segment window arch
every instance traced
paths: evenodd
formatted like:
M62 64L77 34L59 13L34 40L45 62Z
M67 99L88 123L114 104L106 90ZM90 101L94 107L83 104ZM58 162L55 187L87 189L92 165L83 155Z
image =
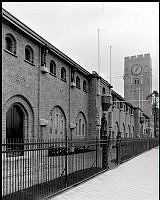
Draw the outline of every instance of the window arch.
M53 138L65 138L66 124L66 118L64 112L61 108L62 107L57 106L53 108L50 113L49 131L50 137Z
M28 44L25 48L25 60L30 61L28 62L33 63L33 50Z
M6 34L5 39L5 46L6 50L7 50L13 53L14 54L16 54L16 41L14 37L12 37L14 36L10 34Z
M76 78L76 87L80 89L80 79L78 75Z
M64 67L62 67L61 70L61 79L65 81L66 81L66 71Z
M85 136L86 135L87 127L87 123L86 118L84 114L85 113L79 112L76 119L76 130L75 135L80 136Z
M106 94L105 88L103 86L102 90L102 94Z
M83 91L87 92L85 91L87 91L87 85L85 79L83 82Z
M56 65L54 61L52 60L50 63L50 73L56 75Z

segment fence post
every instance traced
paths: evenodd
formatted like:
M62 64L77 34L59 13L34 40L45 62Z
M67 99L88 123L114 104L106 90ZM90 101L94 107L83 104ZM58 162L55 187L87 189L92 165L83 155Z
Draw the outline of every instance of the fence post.
M149 138L147 138L147 150L149 150Z
M97 136L96 138L96 169L97 167Z
M108 149L109 151L108 144L108 136L103 136L102 139L103 137L102 148L102 168L104 169L108 169L109 168L108 163Z
M68 167L68 163L67 160L68 162L67 157L67 151L68 145L67 136L66 134L65 143L65 185L67 188L68 184L67 173Z
M120 155L121 147L121 143L120 145L121 139L121 134L119 131L117 135L116 148L116 155L117 161L117 165L119 165L121 161L121 153Z

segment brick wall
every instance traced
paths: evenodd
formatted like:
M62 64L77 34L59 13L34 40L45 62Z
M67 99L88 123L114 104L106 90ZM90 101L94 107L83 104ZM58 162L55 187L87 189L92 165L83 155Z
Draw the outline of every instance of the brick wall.
M38 135L38 128L39 130L39 136L46 138L48 137L49 129L48 123L46 126L39 128L39 119L44 119L49 120L50 111L57 105L61 107L65 114L66 118L67 130L68 134L70 133L69 128L69 94L70 96L70 122L74 122L79 112L83 112L86 118L87 123L89 126L88 113L88 104L89 88L88 92L84 92L82 85L84 79L87 83L87 87L89 87L88 77L82 74L77 71L77 75L79 75L81 82L81 88L69 88L69 73L70 65L65 62L54 54L50 52L48 54L46 60L47 67L49 68L51 59L56 63L56 68L57 74L54 76L48 73L44 74L40 72L40 54L41 46L34 41L16 28L11 26L7 23L3 23L2 40L2 51L3 65L2 76L3 82L2 87L3 123L3 138L5 138L6 128L6 114L8 107L10 106L6 107L7 104L15 95L16 99L11 101L12 103L19 102L25 107L28 107L27 114L29 111L29 109L33 111L30 121L31 126L33 126L32 134L28 133L29 136L34 135L36 138ZM5 50L5 34L10 33L15 37L16 41L17 51L15 56ZM25 61L24 57L25 49L25 45L30 45L34 52L34 64L31 64ZM61 80L61 69L63 66L66 70L66 81ZM28 130L31 132L31 129Z
M24 36L18 31L14 28L3 23L2 26L2 100L3 122L2 121L3 128L3 138L5 138L5 127L6 115L7 109L6 111L7 104L10 100L13 103L20 101L22 105L22 100L26 105L23 106L28 106L33 112L33 117L32 124L34 120L34 134L37 135L38 113L37 106L38 108L38 86L37 82L38 78L38 67L37 67L39 63L39 48L37 44L35 43L30 39ZM7 33L11 33L15 38L16 40L17 46L16 57L5 50L5 36ZM34 51L34 65L27 63L24 59L24 50L26 45L29 45L27 44L31 45ZM12 101L11 98L14 97L14 96L18 97L16 99Z

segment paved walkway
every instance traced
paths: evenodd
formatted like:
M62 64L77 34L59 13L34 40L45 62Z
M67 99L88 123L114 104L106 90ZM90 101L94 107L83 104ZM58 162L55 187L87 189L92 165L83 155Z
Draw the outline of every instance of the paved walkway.
M114 169L99 175L91 179L84 183L66 191L62 193L57 196L51 198L51 200L158 200L159 198L159 148L157 147L127 162L122 164L118 167Z

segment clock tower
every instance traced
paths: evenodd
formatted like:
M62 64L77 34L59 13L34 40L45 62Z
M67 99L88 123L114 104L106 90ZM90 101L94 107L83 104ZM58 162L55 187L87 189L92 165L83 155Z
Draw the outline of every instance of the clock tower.
M152 106L151 101L146 101L146 97L152 92L152 72L151 59L150 54L143 54L141 55L133 56L129 57L125 57L124 62L124 98L136 107L137 107L141 108L144 112L146 114L150 117L152 114Z

